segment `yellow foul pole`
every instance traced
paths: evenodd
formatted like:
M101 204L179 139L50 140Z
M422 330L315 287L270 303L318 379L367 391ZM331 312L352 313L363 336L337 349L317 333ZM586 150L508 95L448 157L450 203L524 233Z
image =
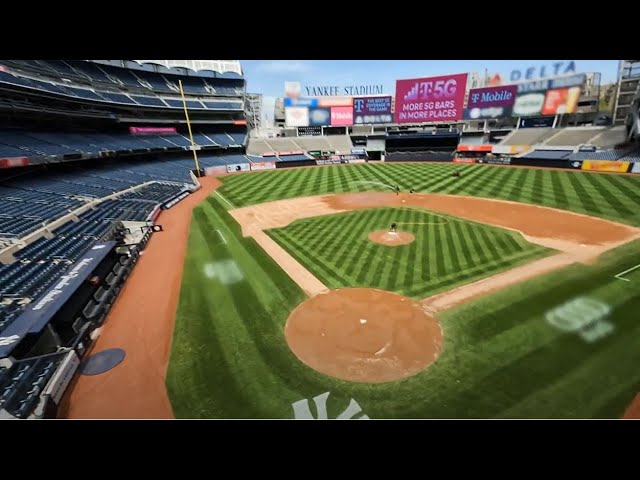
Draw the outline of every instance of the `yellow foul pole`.
M181 79L179 79L179 86L183 104L184 111L191 143L194 160L196 168L196 176L200 178L200 173L199 164L195 147L195 143L193 137L185 98Z

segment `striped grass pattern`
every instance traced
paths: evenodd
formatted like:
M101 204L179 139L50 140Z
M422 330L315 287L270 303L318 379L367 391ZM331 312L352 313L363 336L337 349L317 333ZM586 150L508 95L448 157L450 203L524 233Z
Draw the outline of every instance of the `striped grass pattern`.
M438 193L468 195L509 200L558 208L592 215L633 225L640 226L640 176L569 172L560 170L549 170L438 163L412 164L396 164L370 163L368 164L329 166L315 168L289 169L222 177L224 185L220 191L235 205L241 206L288 198L333 193L372 191L389 191L397 185L405 192L412 188L421 193ZM455 170L461 170L462 178L452 178L451 173Z
M392 291L414 298L421 298L482 278L547 255L551 250L530 243L517 233L451 217L410 208L375 208L306 219L297 221L283 228L273 229L266 232L295 258L330 288L357 286L377 288ZM372 242L367 238L370 232L389 228L392 222L398 223L399 229L413 233L416 238L411 244L391 247Z

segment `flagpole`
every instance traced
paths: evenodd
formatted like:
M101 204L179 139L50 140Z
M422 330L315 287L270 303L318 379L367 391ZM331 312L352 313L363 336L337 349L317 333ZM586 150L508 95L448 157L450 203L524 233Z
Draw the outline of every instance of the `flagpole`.
M196 168L196 176L200 178L200 171L199 164L195 147L195 143L193 137L185 98L181 79L179 79L179 86L182 99L185 116L188 128L189 135L191 143L194 160Z

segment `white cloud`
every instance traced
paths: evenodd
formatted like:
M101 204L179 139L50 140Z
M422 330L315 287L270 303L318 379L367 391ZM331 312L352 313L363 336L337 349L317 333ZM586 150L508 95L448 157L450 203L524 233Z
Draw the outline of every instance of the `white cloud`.
M310 61L300 60L271 60L267 61L263 61L258 64L258 70L264 72L276 74L301 73L310 71L312 69L312 65Z

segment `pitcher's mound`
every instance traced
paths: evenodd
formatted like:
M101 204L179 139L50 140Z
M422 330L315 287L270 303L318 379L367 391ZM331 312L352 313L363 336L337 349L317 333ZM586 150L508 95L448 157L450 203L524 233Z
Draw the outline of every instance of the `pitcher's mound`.
M378 243L389 246L395 246L409 244L415 240L415 236L411 233L402 231L392 232L385 230L380 230L372 232L368 236L369 240Z
M306 365L324 374L344 380L371 383L381 383L400 379L416 374L435 361L440 353L442 344L442 331L437 320L425 312L419 304L401 295L376 289L360 288L345 288L318 295L302 303L290 314L285 327L286 340L293 353Z

